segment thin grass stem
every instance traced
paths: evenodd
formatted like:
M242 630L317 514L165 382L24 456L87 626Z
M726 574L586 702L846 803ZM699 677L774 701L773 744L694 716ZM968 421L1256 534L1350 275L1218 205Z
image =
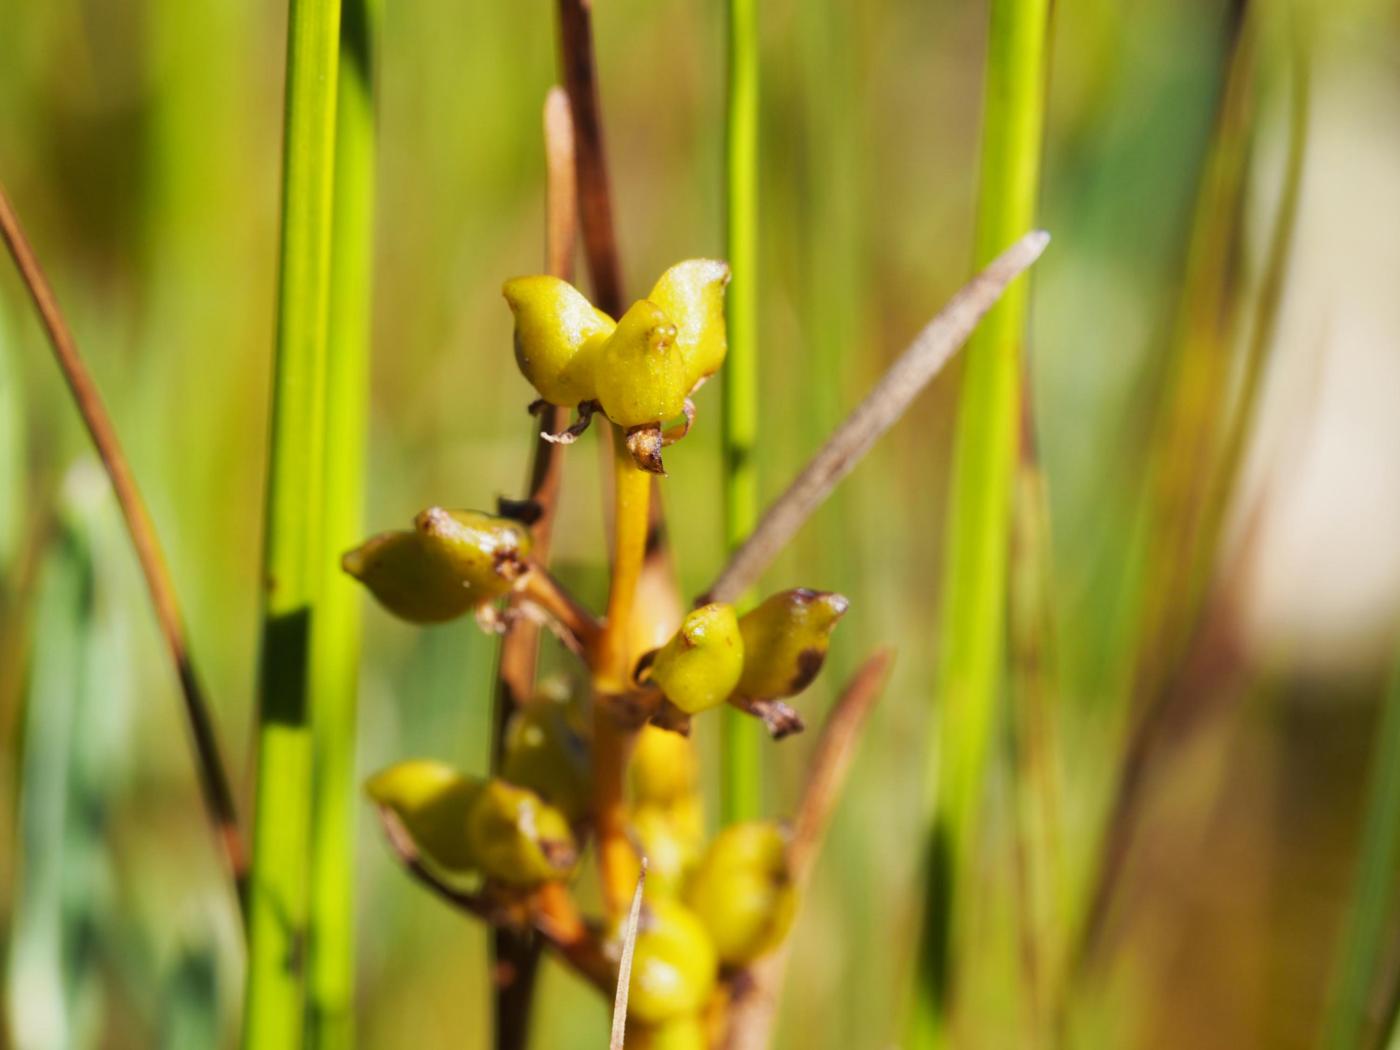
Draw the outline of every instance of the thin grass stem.
M729 552L736 550L752 532L758 515L758 478L754 454L758 428L757 293L758 241L759 59L758 0L728 0L728 94L726 120L726 251L732 274L726 304L729 348L722 377L722 445L725 542ZM759 723L735 709L727 708L723 715L721 814L726 823L756 818L762 810L761 752L764 734Z
M27 289L77 408L107 473L134 548L179 683L194 749L195 767L209 819L241 909L246 910L247 851L214 722L194 661L175 587L152 520L99 391L80 354L74 338L8 196L0 186L0 233Z

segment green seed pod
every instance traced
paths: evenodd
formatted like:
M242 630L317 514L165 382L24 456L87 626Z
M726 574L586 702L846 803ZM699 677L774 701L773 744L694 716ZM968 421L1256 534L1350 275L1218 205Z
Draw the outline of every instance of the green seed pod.
M698 766L693 742L677 733L647 724L638 736L630 767L633 796L636 806L651 804L668 807L695 793L698 788Z
M720 369L727 352L727 337L723 294L730 279L730 269L725 262L705 259L692 259L680 263L665 271L648 297L677 325L676 343L685 361L689 388Z
M550 804L558 808L572 821L580 820L588 811L591 799L591 776L588 744L571 723L566 704L547 699L537 699L521 706L512 716L506 731L502 775L510 783L530 788Z
M707 929L722 962L732 966L744 965L775 948L788 933L796 913L797 895L787 863L785 835L772 822L756 821L731 825L716 836L690 879L686 900Z
M710 1043L707 1029L702 1017L697 1014L675 1018L647 1030L639 1044L640 1050L708 1050ZM629 1037L628 1047L633 1046Z
M745 654L744 667L736 692L753 700L778 699L795 695L807 687L819 673L826 657L831 632L848 607L848 599L838 594L800 588L775 594L742 617L739 623Z
M467 816L467 836L482 871L493 880L510 886L529 887L568 878L577 859L577 847L567 819L559 810L545 803L532 791L494 778L482 786Z
M599 350L596 374L596 396L609 420L624 428L656 423L681 416L688 391L685 363L675 342L677 329L659 307L647 300L639 300L623 315L616 329Z
M629 989L629 1015L644 1023L656 1025L697 1013L710 997L716 982L718 963L714 948L701 922L691 911L675 901L659 898L644 902L635 945ZM619 924L613 931L616 942L622 941L623 927Z
M504 283L503 293L515 317L514 347L517 363L522 373L544 400L569 408L594 398L594 373L597 351L616 326L612 319L597 309L573 286L555 277L544 275L515 278Z
M654 805L640 807L631 814L631 826L637 841L639 854L648 860L645 888L648 897L677 897L682 890L687 874L699 858L702 839L699 828L683 813L676 813Z
M468 840L466 816L481 789L481 781L466 776L446 764L428 759L416 759L397 763L372 776L365 784L366 793L372 801L393 811L411 837L421 857L433 867L452 874L463 875L475 869L475 859Z
M658 651L650 668L650 677L673 704L687 713L695 714L723 703L735 689L744 667L744 647L739 628L739 622L732 606L724 603L712 603L691 611L687 614L675 635Z
M451 620L509 592L526 570L531 541L527 527L517 522L476 512L451 512L432 507L416 516L414 530L382 533L342 556L342 569L366 585L382 605L397 616L414 623L437 623Z

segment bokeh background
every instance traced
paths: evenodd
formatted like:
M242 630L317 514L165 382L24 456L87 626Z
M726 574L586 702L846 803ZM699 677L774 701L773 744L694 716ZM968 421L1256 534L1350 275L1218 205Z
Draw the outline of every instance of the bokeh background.
M1083 1046L1295 1047L1315 1043L1352 875L1376 714L1400 622L1400 14L1390 2L1059 0L1055 5L1042 218L1055 240L1034 273L1030 376L1053 531L1053 649L1068 847L1081 880L1114 782L1117 727L1126 709L1125 608L1163 379L1181 342L1183 286L1227 80L1240 66L1239 9L1261 6L1249 58L1247 120L1224 136L1249 159L1232 215L1231 345L1253 332L1290 149L1302 149L1300 190L1259 412L1215 575L1228 583L1229 652L1154 760L1108 926L1073 996L1068 1029ZM0 176L23 215L110 407L162 534L245 803L250 778L262 494L274 305L285 5L273 0L0 0ZM119 519L18 283L5 265L0 280L0 1046L204 1047L229 1044L236 1033L242 962L235 911L203 821L176 692ZM947 0L770 0L762 6L762 489L778 489L970 270L986 5ZM399 527L424 505L483 506L523 485L531 393L512 363L501 279L540 269L543 241L541 103L556 74L553 10L546 0L389 3L383 22L369 528ZM802 704L814 721L870 648L894 644L897 668L867 734L797 931L781 1044L790 1048L885 1047L897 1041L916 935L949 440L957 370L939 380L804 531L766 582L838 589L853 599L826 673ZM713 0L596 0L599 64L626 282L636 292L674 260L722 253L723 6ZM484 933L413 886L388 858L366 808L360 832L360 1027L365 1047L467 1048L487 1045ZM414 754L485 768L493 644L466 624L416 631L367 608L361 723L363 771ZM695 434L668 454L666 492L685 593L696 593L721 563L717 391L707 389ZM598 456L591 437L570 451L557 556L565 576L596 601L602 588ZM1017 1046L1015 942L994 907L984 921L989 971L970 984L968 1046ZM601 1046L605 1006L552 969L545 980L535 1046ZM992 783L984 879L992 901L1015 880L1005 777ZM788 812L813 741L806 736L768 751L767 807ZM713 765L715 726L701 724L700 745ZM1305 69L1310 89L1301 122L1295 89Z

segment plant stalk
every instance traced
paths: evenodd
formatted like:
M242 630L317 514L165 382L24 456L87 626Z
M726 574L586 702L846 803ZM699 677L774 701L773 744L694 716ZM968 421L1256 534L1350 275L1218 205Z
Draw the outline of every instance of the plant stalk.
M303 1040L312 802L311 678L313 629L318 627L326 562L331 556L324 530L326 355L330 285L340 7L338 0L291 0L289 14L280 273L266 513L264 610L261 654L257 778L251 888L248 968L243 1037L245 1050L281 1050L300 1046Z
M722 440L725 531L726 549L732 554L752 533L758 514L757 464L754 455L758 424L757 310L756 301L758 254L759 41L757 0L728 0L728 97L726 119L726 250L732 277L726 300L728 348L722 379ZM725 823L757 818L762 808L761 750L763 745L763 727L739 710L727 707L723 713L721 812Z
M594 682L594 820L598 843L603 896L609 915L620 915L627 906L636 880L636 856L627 836L625 805L625 772L637 731L619 724L607 700L626 691L631 671L628 637L636 591L646 553L651 475L636 466L627 448L624 430L615 426L611 428L614 452L614 528L612 575L606 619L592 667Z
M356 728L361 627L361 594L340 570L335 554L353 545L362 535L370 360L375 176L374 54L379 0L348 0L342 11L335 145L335 171L326 369L324 523L327 556L320 561L323 575L320 618L313 623L311 704L314 726L314 785L311 871L309 1044L319 1050L346 1050L354 1044L355 914Z
M966 876L976 841L984 778L998 714L1004 668L1012 494L1018 457L1021 365L1025 349L1028 285L1020 282L1011 286L974 335L968 348L956 429L943 597L937 716L929 753L936 754L936 794L918 978L909 1045L916 1050L940 1044L946 1037L957 914L966 911ZM1049 0L991 0L975 260L980 265L1034 224L1038 194L1045 102Z

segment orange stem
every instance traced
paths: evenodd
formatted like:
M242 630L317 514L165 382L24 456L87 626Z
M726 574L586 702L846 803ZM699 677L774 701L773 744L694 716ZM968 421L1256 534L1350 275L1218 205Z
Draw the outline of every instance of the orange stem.
M627 835L624 792L626 767L635 741L636 729L619 724L609 701L626 692L630 679L629 629L646 547L651 476L636 466L627 450L624 431L614 426L614 532L613 571L606 618L592 664L595 697L594 720L594 823L598 839L602 893L609 915L620 915L627 907L636 877L637 859Z

